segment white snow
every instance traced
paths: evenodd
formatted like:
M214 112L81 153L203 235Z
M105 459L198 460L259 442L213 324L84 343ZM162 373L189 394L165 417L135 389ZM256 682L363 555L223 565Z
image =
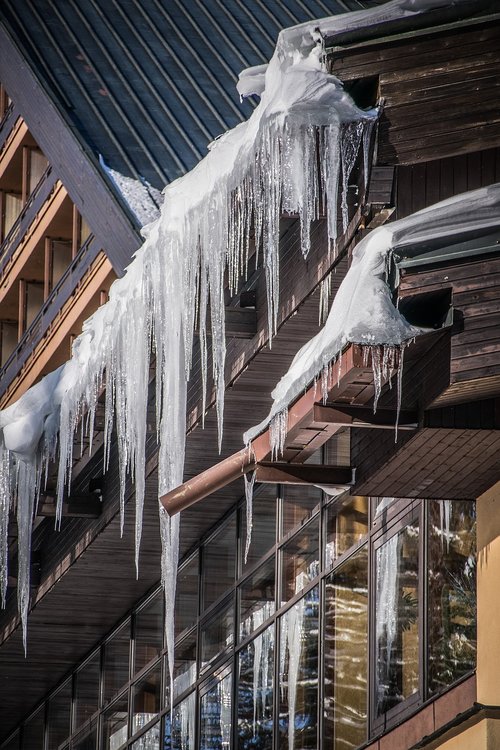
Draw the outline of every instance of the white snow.
M159 218L163 197L161 192L152 186L145 180L140 180L124 175L108 166L101 155L99 160L101 165L138 220L141 227L145 227Z
M186 423L186 383L190 371L193 336L198 317L204 385L207 381L207 352L206 307L210 304L212 358L220 436L223 418L225 346L224 319L224 279L227 271L232 290L247 267L251 228L262 253L267 285L270 335L276 330L279 287L279 220L282 210L301 216L301 252L308 256L310 222L318 216L320 191L326 203L328 230L332 243L336 236L339 181L343 187L344 224L346 175L359 147L365 146L377 113L358 110L337 79L322 68L322 39L336 29L354 28L448 4L452 0L395 0L383 7L327 19L282 32L269 67L246 74L244 93L259 91L262 99L250 118L214 142L207 156L188 174L166 187L159 219L145 229L145 241L123 277L112 285L108 302L87 321L73 347L72 360L28 391L19 401L0 414L2 536L6 520L5 493L17 483L17 511L21 514L20 559L28 559L33 509L42 475L59 442L58 523L65 489L70 486L74 432L85 413L90 435L98 397L105 385L105 453L108 459L111 430L116 420L123 511L126 473L135 479L136 511L136 558L138 562L144 492L146 415L151 347L156 355L156 397L159 443L159 492L161 496L182 482ZM410 328L390 307L383 273L388 237L383 230L369 239L371 251L357 258L347 284L357 303L344 302L339 323L329 320L321 337L300 353L292 371L276 391L278 413L316 371L337 354L343 342L356 337L368 343L394 343L412 336ZM165 590L169 662L173 666L173 619L180 519L160 511L163 548L162 575ZM144 203L143 186L109 172L142 224ZM25 631L29 600L29 565L20 566L19 604ZM6 544L0 543L0 573L4 580Z

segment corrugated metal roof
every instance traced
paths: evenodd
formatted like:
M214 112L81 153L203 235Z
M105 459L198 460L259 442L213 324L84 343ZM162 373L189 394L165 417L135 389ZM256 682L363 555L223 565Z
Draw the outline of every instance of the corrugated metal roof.
M208 142L247 117L252 105L248 102L240 103L235 88L238 73L242 68L267 61L272 54L279 29L309 20L379 4L382 0L64 0L0 0L0 18L47 90L95 156L102 156L107 165L127 176L145 179L158 188L191 169L205 153Z

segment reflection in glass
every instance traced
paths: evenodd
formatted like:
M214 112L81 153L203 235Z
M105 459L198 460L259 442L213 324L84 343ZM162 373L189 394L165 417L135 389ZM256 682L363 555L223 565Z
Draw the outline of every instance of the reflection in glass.
M225 524L222 528L204 547L203 584L203 602L205 610L234 584L236 564L236 518L234 514L229 522Z
M222 651L230 647L233 643L234 613L234 606L232 598L230 604L224 609L215 615L202 626L201 635L201 664L203 668L210 662L214 660Z
M350 750L362 744L366 739L367 694L368 590L368 548L364 547L326 579L325 596L324 683L325 687L324 724L326 746L335 750Z
M23 742L22 744L23 750L39 750L43 748L44 740L44 709L42 708L31 718L24 724L23 733Z
M248 578L240 587L240 625L239 629L240 639L248 636L268 619L275 612L275 560L274 555Z
M160 664L158 664L134 685L133 690L133 702L132 733L137 732L152 720L158 713L160 709L160 696L161 674Z
M196 632L186 637L180 644L176 645L175 652L174 670L173 679L173 694L174 700L188 689L195 683L197 674L196 665ZM165 672L168 673L168 668Z
M162 647L163 629L163 597L162 592L158 592L136 615L135 620L135 630L134 637L135 651L134 674L136 674L153 659L159 656Z
M199 573L199 556L197 552L178 572L176 591L175 614L174 624L176 637L185 630L191 627L196 623L198 612L198 595Z
M284 536L294 528L301 524L310 517L315 509L318 508L321 501L322 494L321 490L311 485L284 485L282 490L283 494L282 509L282 536Z
M315 587L281 617L280 624L280 666L279 683L280 687L279 724L280 739L279 746L282 750L316 750L318 746L317 728L318 677L319 588Z
M71 679L68 679L59 691L49 700L48 711L48 750L56 750L69 735L70 729L71 690Z
M238 716L238 750L272 750L273 740L273 695L274 673L274 626L271 625L239 652Z
M377 715L383 714L417 691L419 686L418 641L418 587L419 533L418 522L414 522L395 535L381 546L376 552L376 667L377 689L376 697Z
M429 501L428 570L429 592L428 623L429 641L429 689L432 694L475 668L476 656L476 559L475 504L469 501L445 501Z
M328 568L333 562L364 537L368 531L368 497L343 495L327 506L326 564Z
M159 750L160 746L160 724L158 723L150 729L136 741L131 745L131 750Z
M117 750L123 746L127 739L128 709L128 700L126 694L104 711L102 715L102 728L103 746L104 750Z
M118 693L124 684L128 682L129 676L130 627L130 621L128 621L105 643L104 654L103 698L105 703Z
M231 674L230 673L200 698L200 750L229 750L231 742Z
M281 602L284 603L298 593L319 574L319 530L318 517L286 543L282 549L282 579Z
M246 522L245 505L241 514L241 538L244 542L240 545L242 554L241 567L243 572L249 569L262 557L269 551L276 541L276 512L277 508L276 489L273 485L261 485L254 493L253 500L251 541L246 564L244 562L244 557L246 534Z
M196 734L196 693L193 692L173 709L172 720L172 726L170 726L170 714L165 715L164 738L163 750L195 750Z
M76 704L74 730L79 727L94 714L98 707L99 681L100 661L98 652L97 651L77 673L76 678Z

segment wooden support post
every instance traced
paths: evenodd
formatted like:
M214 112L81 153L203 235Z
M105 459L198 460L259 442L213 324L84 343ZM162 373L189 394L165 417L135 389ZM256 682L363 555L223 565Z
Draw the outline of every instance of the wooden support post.
M81 229L81 217L76 206L73 203L72 224L72 259L75 258L80 247Z
M26 281L23 279L19 279L19 295L18 318L18 341L22 338L25 328L26 308Z
M29 195L30 169L30 150L31 150L29 146L23 146L22 151L22 180L21 199L23 208L25 206Z
M44 246L44 301L48 300L52 287L52 269L53 265L52 248L52 240L46 236Z

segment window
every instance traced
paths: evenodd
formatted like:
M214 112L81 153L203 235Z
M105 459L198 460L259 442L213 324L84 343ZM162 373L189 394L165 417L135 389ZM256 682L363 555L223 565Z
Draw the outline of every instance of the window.
M380 733L402 721L426 701L474 671L476 651L475 614L475 504L469 502L356 497L344 493L332 498L313 487L267 488L256 494L251 554L245 566L242 549L246 536L244 499L178 568L176 642L172 686L164 641L163 596L159 589L139 604L74 673L22 727L22 747L14 735L0 750L40 747L40 733L46 732L48 750L277 750L358 749Z

